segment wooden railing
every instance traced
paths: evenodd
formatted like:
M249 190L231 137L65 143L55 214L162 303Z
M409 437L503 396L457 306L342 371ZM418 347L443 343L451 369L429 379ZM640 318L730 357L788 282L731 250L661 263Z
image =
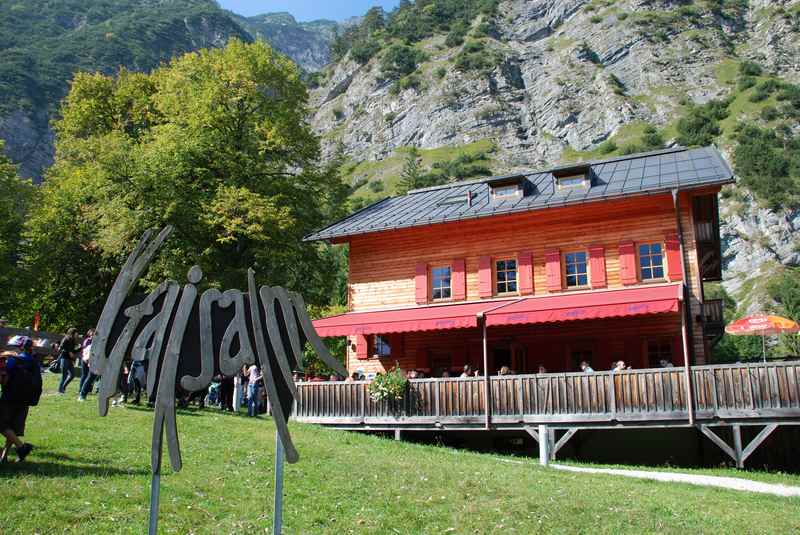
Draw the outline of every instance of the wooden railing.
M588 425L623 423L680 421L689 419L684 368L662 368L611 372L549 374L491 377L490 422L497 426L519 427L544 423ZM367 382L299 383L294 418L300 421L334 425L363 426L391 424L429 426L465 425L474 426L486 422L484 378L412 379L404 399L394 402L376 402L369 397ZM697 366L691 369L693 412L697 420L800 417L800 361L782 363Z

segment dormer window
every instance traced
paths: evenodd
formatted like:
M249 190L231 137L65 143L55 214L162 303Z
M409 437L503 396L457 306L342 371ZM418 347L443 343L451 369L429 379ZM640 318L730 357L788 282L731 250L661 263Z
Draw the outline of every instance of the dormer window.
M519 197L521 193L521 189L519 185L506 185L492 188L492 194L495 200L504 200Z
M524 190L523 185L525 180L525 176L519 175L500 177L487 181L490 188L492 201L499 202L510 200L515 200L524 196Z
M557 189L562 190L568 189L589 188L591 185L591 168L587 165L580 165L554 170L553 175L556 181Z

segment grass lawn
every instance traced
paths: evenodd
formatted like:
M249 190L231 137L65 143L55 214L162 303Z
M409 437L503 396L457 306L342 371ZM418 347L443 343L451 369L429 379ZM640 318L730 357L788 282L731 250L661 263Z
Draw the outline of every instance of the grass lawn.
M398 442L375 437L292 424L292 433L302 459L297 465L286 465L284 533L401 533L516 533L657 534L678 533L796 533L800 531L800 500L600 475L574 474L539 468L534 459L521 464L507 462L501 457ZM54 397L54 377L48 377L46 394L29 418L27 439L37 447L26 462L0 466L0 530L1 534L64 533L145 533L147 523L149 447L152 413L142 408L112 408L108 417L99 418L94 403L79 404L72 396ZM250 419L208 411L182 411L178 418L185 467L179 474L166 473L162 479L161 533L194 534L264 533L271 529L274 429L269 419Z

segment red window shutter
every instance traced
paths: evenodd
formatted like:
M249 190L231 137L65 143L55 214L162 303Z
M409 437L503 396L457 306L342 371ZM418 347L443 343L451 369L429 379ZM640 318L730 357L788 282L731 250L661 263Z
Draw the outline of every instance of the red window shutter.
M520 295L528 295L534 293L533 273L533 256L531 252L523 252L518 255L518 284Z
M594 245L589 247L591 284L592 288L603 288L607 286L606 272L605 251L603 245Z
M635 245L633 241L626 241L619 244L619 260L621 281L625 285L637 284L638 280L638 275L636 265Z
M427 263L417 263L415 275L415 288L416 304L424 304L428 302L428 278Z
M479 257L479 293L480 297L490 297L493 295L492 286L492 280L491 257L487 256Z
M549 291L560 291L562 288L561 263L561 255L560 250L551 250L546 253L546 272L547 286Z
M682 280L682 268L679 237L674 234L666 235L665 245L667 266L667 274L670 281L675 281Z
M452 298L455 300L462 300L466 299L466 282L465 261L462 259L452 260L451 286L452 284Z
M356 337L356 358L360 360L364 360L368 359L368 340L366 336L358 334Z

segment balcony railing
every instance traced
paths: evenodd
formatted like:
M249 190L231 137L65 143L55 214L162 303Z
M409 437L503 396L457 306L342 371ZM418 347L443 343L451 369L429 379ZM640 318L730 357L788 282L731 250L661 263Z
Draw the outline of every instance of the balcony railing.
M489 417L492 425L499 428L517 428L546 423L560 425L605 425L676 421L687 419L689 415L684 368L661 368L616 372L543 374L491 377ZM357 428L401 426L423 428L480 426L486 422L485 383L483 378L412 379L404 398L395 402L373 400L369 395L367 382L299 383L294 418L299 421ZM723 419L751 419L800 416L800 361L782 363L697 366L691 369L692 409L697 421Z

